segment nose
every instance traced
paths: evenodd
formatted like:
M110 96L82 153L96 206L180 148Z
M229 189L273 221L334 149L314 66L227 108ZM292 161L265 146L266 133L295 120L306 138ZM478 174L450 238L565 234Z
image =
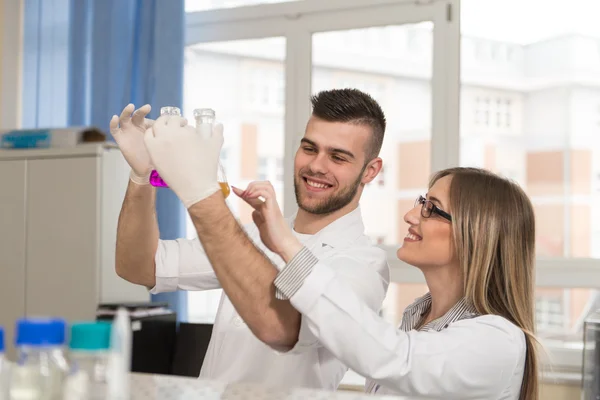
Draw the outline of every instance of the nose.
M418 225L420 221L421 217L421 205L418 204L415 206L404 215L404 220L407 224L412 225Z
M311 172L315 174L320 174L324 175L328 172L327 163L327 158L325 154L319 154L312 159L308 166Z

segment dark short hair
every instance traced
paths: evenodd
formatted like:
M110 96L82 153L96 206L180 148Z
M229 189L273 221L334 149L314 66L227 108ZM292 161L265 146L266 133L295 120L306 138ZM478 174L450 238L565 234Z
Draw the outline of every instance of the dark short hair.
M322 91L312 97L311 100L313 110L312 115L320 119L331 122L345 122L370 126L372 133L372 137L365 151L366 155L366 162L370 161L378 156L382 146L386 125L386 119L383 111L379 104L368 94L356 89L351 89L338 89Z

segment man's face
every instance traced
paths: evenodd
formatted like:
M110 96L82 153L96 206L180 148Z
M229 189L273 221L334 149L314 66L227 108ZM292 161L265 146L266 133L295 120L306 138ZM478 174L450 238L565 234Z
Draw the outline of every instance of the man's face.
M339 122L328 122L312 116L308 123L305 134L295 157L294 174L294 182L296 198L299 208L313 214L330 214L348 205L362 193L361 184L365 183L365 151L371 136L371 130L368 126Z

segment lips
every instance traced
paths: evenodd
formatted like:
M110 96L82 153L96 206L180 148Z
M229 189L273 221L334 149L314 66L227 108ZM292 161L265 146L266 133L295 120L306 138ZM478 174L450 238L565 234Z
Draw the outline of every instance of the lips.
M416 232L413 228L409 228L409 231L405 238L405 240L410 241L418 241L422 240L422 237L416 233Z
M312 191L321 191L326 190L332 187L332 185L322 181L314 179L313 178L304 176L303 179L307 188Z

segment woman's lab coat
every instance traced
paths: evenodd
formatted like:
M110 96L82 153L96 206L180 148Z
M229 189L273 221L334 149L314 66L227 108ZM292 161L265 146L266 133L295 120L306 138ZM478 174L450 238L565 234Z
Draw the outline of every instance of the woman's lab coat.
M320 263L305 249L283 269L274 282L280 296L290 299L294 307L304 315L301 335L310 335L352 369L373 382L367 382L367 388L377 389L376 394L392 394L415 398L466 399L518 399L524 371L526 348L524 333L509 321L499 316L487 315L455 321L439 330L425 331L412 330L405 332L391 325L370 309L345 285L327 265ZM301 263L295 262L296 258L302 259Z

